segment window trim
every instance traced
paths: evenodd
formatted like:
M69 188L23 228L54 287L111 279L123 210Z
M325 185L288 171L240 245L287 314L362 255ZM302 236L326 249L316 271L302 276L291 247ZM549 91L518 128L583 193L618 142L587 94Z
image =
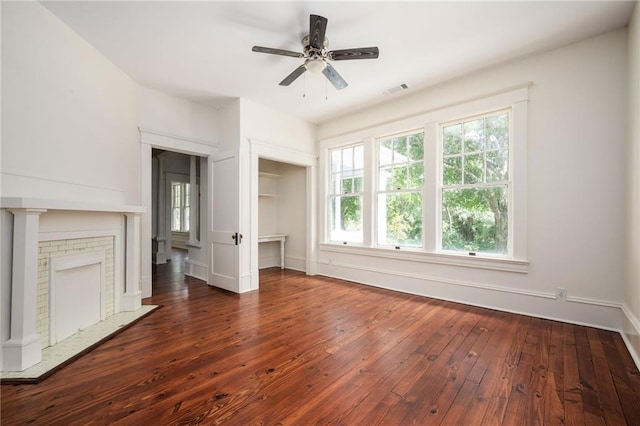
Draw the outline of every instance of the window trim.
M170 180L170 186L171 190L170 192L171 204L170 208L171 214L171 224L170 229L172 233L176 233L189 234L189 221L185 219L185 209L189 207L189 214L191 214L191 208L188 197L186 188L191 183L178 180ZM174 230L173 215L176 208L180 209L180 229ZM173 188L177 185L181 186L180 197L181 206L177 207L174 204L175 198ZM190 187L188 191L192 191Z
M367 233L365 229L365 212L366 186L368 179L366 179L367 174L366 151L366 143L363 141L357 141L349 144L332 147L326 151L327 164L325 169L326 179L324 183L326 190L324 211L325 223L325 241L333 244L352 245L364 245L366 240L365 234ZM330 182L333 175L332 166L331 152L348 148L353 148L354 152L357 146L362 146L363 154L362 185L361 192L357 193L353 191L350 195L360 194L361 200L361 220L362 242L347 241L341 240L332 240L331 237L332 214L331 209L331 202L334 197L342 197L346 194L334 194ZM341 167L344 165L341 161Z
M372 152L373 160L372 179L373 183L371 219L373 227L372 242L371 246L380 248L398 250L398 249L424 251L425 241L424 208L424 194L425 182L423 174L422 188L404 188L400 190L380 190L380 170L383 166L380 165L380 141L403 136L407 137L415 134L422 133L423 137L423 146L424 144L424 127L420 126L412 129L373 138ZM419 193L422 197L422 214L423 216L421 236L421 247L414 247L406 245L382 244L379 241L380 237L378 223L372 219L377 219L379 196L382 193L390 194L407 193ZM423 169L423 173L426 166L425 160L424 149L422 161ZM396 165L392 163L386 167Z
M363 243L345 245L329 241L328 233L326 196L321 199L324 222L320 222L321 235L326 236L319 244L319 250L353 254L372 255L393 259L406 260L511 272L528 272L527 243L527 147L528 93L531 81L508 89L418 114L386 122L380 125L364 128L320 141L320 170L326 174L318 181L324 188L324 193L328 194L328 150L364 142L365 150L365 185L363 221ZM432 163L437 167L427 164L427 159L438 159L438 124L509 108L513 116L510 122L513 143L510 143L510 191L512 207L510 213L510 231L513 242L511 256L479 253L473 256L448 251L436 250L436 222L439 162ZM417 249L376 246L373 233L375 225L372 220L375 189L377 158L372 152L376 140L387 135L398 134L424 127L424 152L425 170L423 190L423 249Z
M513 131L513 111L511 106L509 106L482 113L437 123L436 147L437 153L436 171L437 175L436 184L436 200L435 253L471 256L476 256L480 255L492 258L505 259L511 259L513 251L513 242L515 236L513 226L513 181L512 177L514 169L513 164L512 146L515 139ZM508 202L507 227L507 254L493 253L474 252L474 254L460 250L449 250L442 248L442 193L445 188L443 180L443 174L444 154L442 136L444 127L452 124L470 121L500 114L505 112L508 114L509 126L508 165L508 179L504 181L489 183L463 184L455 186L462 188L495 187L506 183L507 189Z

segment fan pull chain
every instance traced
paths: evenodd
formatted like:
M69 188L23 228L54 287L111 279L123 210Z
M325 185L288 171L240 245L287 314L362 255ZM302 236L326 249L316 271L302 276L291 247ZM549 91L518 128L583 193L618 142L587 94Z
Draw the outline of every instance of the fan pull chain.
M306 98L306 75L307 74L303 75L303 96L301 97Z
M329 100L328 99L328 81L329 80L325 79L325 101Z

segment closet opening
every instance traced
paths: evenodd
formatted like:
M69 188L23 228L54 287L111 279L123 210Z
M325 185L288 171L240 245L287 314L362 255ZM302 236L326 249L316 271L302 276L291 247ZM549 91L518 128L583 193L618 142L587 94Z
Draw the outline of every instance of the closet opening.
M272 268L291 269L306 272L307 228L307 167L262 158L258 158L258 269Z

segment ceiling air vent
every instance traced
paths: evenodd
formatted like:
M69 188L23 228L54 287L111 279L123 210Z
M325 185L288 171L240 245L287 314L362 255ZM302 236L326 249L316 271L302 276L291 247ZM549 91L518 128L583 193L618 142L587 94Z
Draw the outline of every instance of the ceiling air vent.
M408 89L408 86L404 83L386 90L384 93L385 94L392 94Z

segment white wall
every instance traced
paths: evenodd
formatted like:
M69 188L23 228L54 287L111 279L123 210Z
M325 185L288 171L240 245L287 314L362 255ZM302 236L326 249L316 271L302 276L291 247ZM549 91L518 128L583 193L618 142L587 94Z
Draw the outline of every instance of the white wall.
M271 144L278 147L306 153L316 153L316 125L258 104L247 99L240 99L241 131L240 137L244 140L251 139Z
M89 199L96 202L139 204L139 174L138 120L140 87L130 78L37 2L2 2L2 196L64 199L83 201Z
M220 110L211 107L174 96L153 89L142 87L141 94L140 127L186 138L190 138L207 142L217 141L220 133Z
M238 147L240 140L240 122L241 118L240 105L240 99L235 99L228 105L221 109L221 116L220 121L221 125L220 132L220 150L224 151Z
M620 305L624 299L625 260L626 148L626 99L627 61L626 29L622 29L555 50L492 68L322 124L317 131L321 140L479 98L531 81L528 110L528 253L530 264L527 274L504 272L323 251L319 255L320 273L405 291L513 311L619 329L621 325ZM570 301L564 302L553 299L557 287L567 287Z
M307 193L306 188L306 168L289 164L281 163L280 168L280 173L281 177L279 190L281 195L279 200L280 204L278 219L278 227L281 232L288 235L286 243L285 260L285 264L287 268L305 271L306 251L306 247L307 237L306 233L307 225L307 218L310 212L307 212L306 197Z
M637 364L640 365L640 117L640 4L636 2L635 10L628 28L628 133L628 191L627 196L628 200L627 233L628 237L626 258L627 264L627 276L625 288L626 321L624 330L628 345L632 350Z

